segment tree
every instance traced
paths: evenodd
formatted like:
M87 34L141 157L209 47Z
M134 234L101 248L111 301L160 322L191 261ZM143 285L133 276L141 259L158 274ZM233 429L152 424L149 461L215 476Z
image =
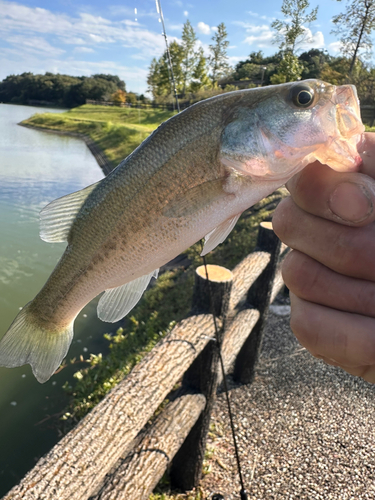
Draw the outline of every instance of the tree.
M210 80L207 74L207 70L206 57L205 59L203 48L199 47L197 54L197 61L192 75L192 79L190 84L190 88L192 92L197 92L202 89L209 86Z
M302 53L298 58L300 62L304 65L304 68L301 77L303 79L307 79L311 78L316 79L322 79L321 74L326 65L331 62L332 58L326 50L314 49L310 49L310 50Z
M154 58L151 63L147 80L149 86L148 89L153 95L154 99L159 97L171 95L172 87L170 71L167 51L165 50L164 54L157 60ZM183 73L182 64L184 57L183 47L174 40L169 46L169 48L176 87L178 92L181 93L183 89Z
M271 83L274 84L284 83L301 79L302 72L304 68L303 64L299 62L298 58L290 52L287 52L284 56L278 67L277 73L273 75L270 79Z
M91 76L93 77L91 78L99 78L115 84L117 88L125 92L126 92L126 89L125 82L118 77L117 75L105 74L95 74Z
M309 13L305 11L309 6L309 0L283 0L281 10L287 20L277 20L272 23L271 26L277 32L273 41L279 45L280 50L294 54L297 46L301 43L306 41L307 37L307 33L305 25L309 24L317 19L318 6Z
M371 33L375 28L375 0L349 0L346 9L345 13L334 16L332 20L336 27L332 31L332 33L341 36L340 40L342 44L344 54L351 58L349 73L351 76L360 52L362 50L365 57L369 56L373 45L371 37Z
M193 73L197 62L197 54L194 49L196 44L197 38L196 34L189 20L187 20L183 26L182 37L182 44L181 44L183 52L182 68L183 78L183 85L182 94L185 95L190 82L193 77Z
M122 104L126 102L127 95L126 94L123 90L119 89L118 90L114 92L111 96L111 99L114 103L118 105Z
M220 23L217 28L217 30L212 38L214 45L209 45L209 49L211 53L208 60L211 71L211 79L214 86L219 79L219 78L226 75L230 71L230 67L228 62L227 49L229 42L226 38L227 38L227 32L224 23Z

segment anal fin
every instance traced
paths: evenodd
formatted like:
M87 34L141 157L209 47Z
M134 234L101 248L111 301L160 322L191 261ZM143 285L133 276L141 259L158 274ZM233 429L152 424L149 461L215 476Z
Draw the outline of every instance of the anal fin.
M221 243L225 240L232 230L237 222L241 214L240 214L226 220L205 236L205 241L201 256L204 256L215 248Z
M139 301L147 287L152 277L157 278L159 269L156 270L147 275L142 276L132 281L118 287L106 290L99 301L97 309L98 317L103 321L112 323L120 320L130 312Z

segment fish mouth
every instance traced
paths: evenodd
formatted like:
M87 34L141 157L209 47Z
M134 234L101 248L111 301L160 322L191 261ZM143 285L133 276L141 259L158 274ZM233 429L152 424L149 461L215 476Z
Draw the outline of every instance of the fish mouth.
M361 120L359 102L355 86L349 84L340 86L332 86L332 92L330 99L333 105L329 118L333 127L334 133L328 137L327 143L317 151L315 155L317 160L326 164L336 171L347 172L358 171L362 161L357 149L358 145L362 142L363 134L365 130Z

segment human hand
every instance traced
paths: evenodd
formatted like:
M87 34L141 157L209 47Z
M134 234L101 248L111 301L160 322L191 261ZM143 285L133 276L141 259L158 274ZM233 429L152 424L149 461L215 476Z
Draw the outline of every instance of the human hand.
M291 293L291 327L298 340L315 356L330 364L341 367L348 372L375 384L375 179L375 133L366 133L361 155L363 162L359 173L339 173L317 162L308 166L287 183L291 196L280 203L273 217L273 228L280 239L293 249L285 259L282 269L284 280Z

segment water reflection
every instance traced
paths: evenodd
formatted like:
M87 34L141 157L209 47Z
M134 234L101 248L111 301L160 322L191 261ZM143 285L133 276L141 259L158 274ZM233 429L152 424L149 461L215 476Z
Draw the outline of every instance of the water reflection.
M46 109L0 104L0 333L1 338L20 308L33 298L45 282L64 249L64 244L48 244L39 239L39 211L49 202L56 198L80 189L99 180L103 175L95 160L83 142L77 139L45 133L18 126L18 122L37 112L45 112ZM45 418L61 410L66 402L61 387L77 368L72 366L64 370L42 386L36 382L28 365L14 369L0 368L0 496L6 493L58 439L56 429L50 428ZM98 353L103 350L102 332L108 331L108 325L97 320L94 301L84 309L77 319L75 326L75 340L69 353L71 357L90 352Z

